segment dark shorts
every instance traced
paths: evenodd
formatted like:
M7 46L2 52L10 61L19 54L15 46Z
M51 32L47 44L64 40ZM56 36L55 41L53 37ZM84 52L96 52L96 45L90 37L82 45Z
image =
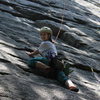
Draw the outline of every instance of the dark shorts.
M47 65L49 65L49 60L45 57L35 57L28 60L28 66L31 68L35 68L36 67L36 63L39 61Z
M35 57L28 60L28 65L31 69L35 69L36 67L36 63L39 61L47 65L49 65L49 60L45 57ZM56 78L61 84L65 84L66 80L68 80L68 75L67 77L63 71L59 71L59 73L58 71L54 77L56 76ZM56 72L54 72L50 74L52 74L52 75Z

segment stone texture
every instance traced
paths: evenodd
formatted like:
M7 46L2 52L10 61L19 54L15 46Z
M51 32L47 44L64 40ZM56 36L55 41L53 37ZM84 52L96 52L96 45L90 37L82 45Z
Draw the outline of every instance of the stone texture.
M100 100L100 5L100 0L0 0L0 100L95 100ZM48 79L41 76L35 75L29 68L26 63L29 58L24 51L20 51L16 48L24 47L26 46L34 49L38 48L41 41L39 35L38 30L43 26L47 26L51 27L54 33L53 39L55 39L59 31L59 37L56 44L59 54L63 56L66 62L71 65L71 69L75 71L68 76L70 77L80 89L79 93L72 92L64 88L55 80ZM63 21L61 20L63 15Z

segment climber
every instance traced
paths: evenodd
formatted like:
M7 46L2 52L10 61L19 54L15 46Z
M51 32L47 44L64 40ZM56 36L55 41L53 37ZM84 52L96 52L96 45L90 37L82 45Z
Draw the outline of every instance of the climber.
M40 69L45 71L50 70L48 71L53 70L53 72L51 71L52 73L50 74L55 75L56 80L60 82L62 84L68 89L73 91L78 92L79 90L74 84L68 77L68 75L67 77L63 71L63 65L59 60L58 62L57 57L58 53L57 55L57 50L52 40L52 32L51 28L45 26L41 28L40 31L40 36L42 40L42 41L38 49L32 52L27 52L27 54L32 58L30 59L29 59L28 63L29 67L31 67L33 69ZM43 56L39 57L32 57L38 54L40 54ZM57 62L58 63L56 67L54 66L56 65L55 62Z

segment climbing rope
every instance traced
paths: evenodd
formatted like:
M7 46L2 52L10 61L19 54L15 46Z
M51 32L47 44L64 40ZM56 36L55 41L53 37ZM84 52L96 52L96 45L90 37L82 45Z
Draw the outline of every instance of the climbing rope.
M92 67L91 70L93 74L93 76L94 76L98 83L99 84L100 84L100 80L97 76ZM99 88L100 90L100 87Z
M62 12L63 12L61 17L61 21L59 30L54 41L55 41L55 44L60 34L64 20L64 16L65 8L65 4L63 0L63 7ZM99 84L100 82L100 81L94 71L92 67L91 69L91 73L92 71L93 75L97 81ZM50 3L48 3L49 8L53 8L50 6ZM51 14L51 10L49 10L50 15Z
M61 20L61 24L59 30L55 39L56 42L60 34L64 20L64 16L65 6L63 2L63 11Z
M63 7L62 11L63 13L61 15L61 20L60 27L56 36L55 40L54 41L56 42L60 34L64 20L64 16L65 6L64 0L63 2ZM48 5L50 9L52 8L50 5L50 1L48 4ZM52 10L47 11L51 14L51 11Z
M64 20L64 14L65 8L65 4L63 2L63 10L62 8L63 11L61 21L61 25L58 32L56 37L55 40L56 42L60 34Z

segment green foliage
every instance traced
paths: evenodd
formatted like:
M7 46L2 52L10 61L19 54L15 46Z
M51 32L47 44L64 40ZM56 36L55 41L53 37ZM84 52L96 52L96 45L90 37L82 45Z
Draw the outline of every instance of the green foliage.
M74 71L70 69L71 65L69 64L64 64L64 72L66 76L67 74L67 76L73 72Z

